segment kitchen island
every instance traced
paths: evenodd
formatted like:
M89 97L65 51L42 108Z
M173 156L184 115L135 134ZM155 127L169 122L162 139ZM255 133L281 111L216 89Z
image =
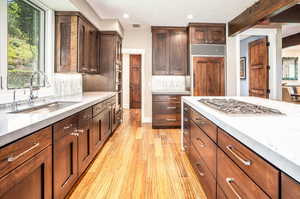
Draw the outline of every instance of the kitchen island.
M226 98L262 106L283 113L281 114L236 114L224 113L198 101L201 99L211 99L217 97L182 97L182 113L182 147L188 154L192 163L196 160L195 168L202 171L198 175L203 178L203 170L208 170L212 177L204 179L206 188L212 194L208 197L214 198L218 195L219 199L221 194L226 198L233 198L242 195L247 198L255 197L262 198L284 198L285 189L280 191L280 186L284 189L285 184L281 184L286 178L291 180L295 185L298 192L294 197L298 197L300 193L300 158L299 154L300 148L299 142L300 138L300 106L298 105L252 97L230 97ZM242 187L248 187L244 190L237 190L237 188L243 189L234 183L242 183ZM239 176L234 178L229 177L230 174ZM235 171L235 173L228 172L228 170ZM213 184L217 184L215 191ZM225 97L220 97L216 99L221 99Z

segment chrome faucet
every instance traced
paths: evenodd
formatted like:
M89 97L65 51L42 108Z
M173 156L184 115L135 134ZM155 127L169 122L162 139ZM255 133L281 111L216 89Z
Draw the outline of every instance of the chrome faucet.
M16 90L13 90L13 102L11 103L12 111L16 111L18 108L18 106L17 108L18 104L16 100Z
M36 75L41 76L41 74L44 78L45 82L45 86L49 87L50 85L50 84L47 77L45 73L40 71L34 71L31 76L30 80L30 84L29 86L30 90L29 101L28 99L29 104L32 104L34 100L38 98L38 95L34 95L34 91L40 90L41 86L38 82L38 85L34 87L33 84L34 78Z

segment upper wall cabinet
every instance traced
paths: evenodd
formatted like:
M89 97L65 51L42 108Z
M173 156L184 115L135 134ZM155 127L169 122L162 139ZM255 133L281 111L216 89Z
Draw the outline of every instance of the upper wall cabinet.
M191 41L191 44L226 44L226 28L225 24L217 24L197 23L190 23L189 25L189 29Z
M188 37L187 33L186 28L158 27L152 27L152 58L153 66L152 71L153 75L186 75L188 70L187 71L188 65Z
M55 71L59 73L73 72L88 73L99 73L99 49L100 35L98 30L86 19L78 12L56 12L56 32Z

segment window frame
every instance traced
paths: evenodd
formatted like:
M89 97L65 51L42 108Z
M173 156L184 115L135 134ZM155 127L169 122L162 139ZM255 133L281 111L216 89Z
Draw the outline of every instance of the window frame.
M284 61L292 61L290 60L294 61L295 67L294 65L295 69L295 72L294 77L282 77L282 80L298 80L298 68L299 62L298 64L299 60L298 57L282 57L282 66L284 67ZM284 72L284 68L283 69Z
M54 54L55 20L55 15L53 10L46 6L38 0L23 0L39 10L43 10L44 16L44 20L41 20L41 25L44 26L44 31L41 35L40 41L41 43L40 57L39 60L40 64L43 64L45 74L46 74L51 87L41 87L39 91L39 96L42 97L50 96L54 94L53 84L54 66ZM29 88L13 89L9 89L7 83L7 78L8 56L7 50L8 44L8 19L7 12L8 4L7 0L0 0L0 41L1 45L0 50L0 95L1 99L0 103L12 101L13 100L6 99L9 95L11 99L11 93L14 91L22 95L16 100L21 100L26 99L29 92Z

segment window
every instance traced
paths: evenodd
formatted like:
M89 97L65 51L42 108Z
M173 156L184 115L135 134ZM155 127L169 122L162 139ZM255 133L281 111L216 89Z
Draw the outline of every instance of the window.
M45 11L41 9L32 3L28 1L22 0L8 0L7 18L8 24L8 34L7 53L8 57L7 74L7 85L8 89L17 88L21 88L28 87L30 80L31 74L35 71L39 71L44 72L44 42L43 38L44 30L44 21ZM34 84L44 85L44 83L41 79L40 82L34 82ZM36 81L38 80L34 79Z
M53 70L54 54L53 52L54 48L54 11L46 7L37 0L0 0L0 81L0 95L10 93L10 89L21 89L26 91L30 84L31 75L35 72L41 72L47 74L48 77L52 76L54 69ZM33 86L44 87L45 86L45 79L43 75L35 75L33 81ZM47 89L42 87L41 91Z
M283 57L282 63L283 69L283 80L298 80L298 58L296 57Z

